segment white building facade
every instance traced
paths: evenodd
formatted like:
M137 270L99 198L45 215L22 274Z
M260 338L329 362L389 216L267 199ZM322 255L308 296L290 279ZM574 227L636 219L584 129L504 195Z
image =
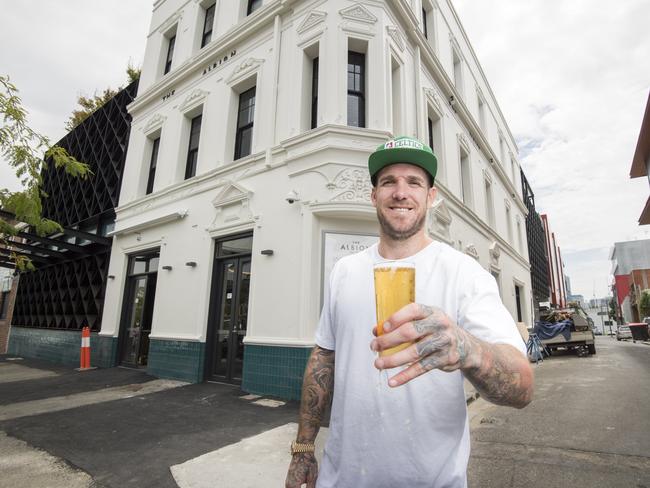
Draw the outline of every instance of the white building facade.
M383 1L315 0L160 0L155 2L138 95L128 109L133 119L116 223L98 352L107 363L145 366L154 375L197 381L212 379L238 383L247 391L299 399L302 375L314 338L328 273L337 258L377 242L378 226L370 198L367 158L371 151L392 136L409 135L431 144L438 159L438 199L427 220L430 235L471 255L496 277L504 302L516 320L531 324L531 286L516 145L451 4L442 0Z

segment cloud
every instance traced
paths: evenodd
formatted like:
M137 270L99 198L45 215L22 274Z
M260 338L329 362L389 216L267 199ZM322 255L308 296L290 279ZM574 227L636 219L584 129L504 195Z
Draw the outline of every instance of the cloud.
M0 32L0 44L3 48L0 54L0 74L8 75L17 86L24 106L29 111L28 122L32 128L55 142L65 135L64 123L75 107L78 94L90 95L109 86L114 88L127 83L125 70L130 59L134 65L141 65L151 16L151 2L116 0L109 2L97 0L67 0L63 2L45 2L34 0L22 0L18 2L2 2L2 28ZM0 186L16 190L19 185L7 163L0 158Z
M546 2L541 0L523 2L454 0L454 4L509 126L519 145L519 159L535 194L538 212L548 214L551 226L564 252L567 269L574 283L574 291L592 296L592 283L596 282L597 295L605 295L610 264L602 254L587 264L578 260L591 249L606 249L615 242L642 237L648 232L637 221L649 192L647 179L629 180L629 171L650 86L650 39L647 35L647 20L650 16L650 4L642 0L615 3L599 1Z

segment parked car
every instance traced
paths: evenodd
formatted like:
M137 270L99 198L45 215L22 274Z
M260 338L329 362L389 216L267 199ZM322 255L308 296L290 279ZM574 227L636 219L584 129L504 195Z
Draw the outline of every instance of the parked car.
M623 339L632 339L632 334L630 329L629 326L625 325L619 325L616 332L616 339L619 341Z

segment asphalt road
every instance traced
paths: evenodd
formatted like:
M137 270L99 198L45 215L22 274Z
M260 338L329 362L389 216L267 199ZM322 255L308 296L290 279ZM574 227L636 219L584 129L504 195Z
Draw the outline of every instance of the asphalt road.
M580 358L573 354L557 354L535 367L536 379L534 402L522 410L494 406L478 399L470 408L472 449L468 474L470 488L541 487L547 488L562 487L650 488L650 346L640 343L618 342L611 337L597 337L597 355Z

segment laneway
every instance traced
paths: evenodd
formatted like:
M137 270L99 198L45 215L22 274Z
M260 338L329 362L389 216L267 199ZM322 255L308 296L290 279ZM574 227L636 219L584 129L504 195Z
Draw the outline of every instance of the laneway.
M536 366L536 391L533 403L523 410L495 407L480 399L472 407L472 452L469 471L470 488L537 487L608 487L650 487L650 346L617 341L609 337L597 337L597 355L583 358L570 354L555 356Z

